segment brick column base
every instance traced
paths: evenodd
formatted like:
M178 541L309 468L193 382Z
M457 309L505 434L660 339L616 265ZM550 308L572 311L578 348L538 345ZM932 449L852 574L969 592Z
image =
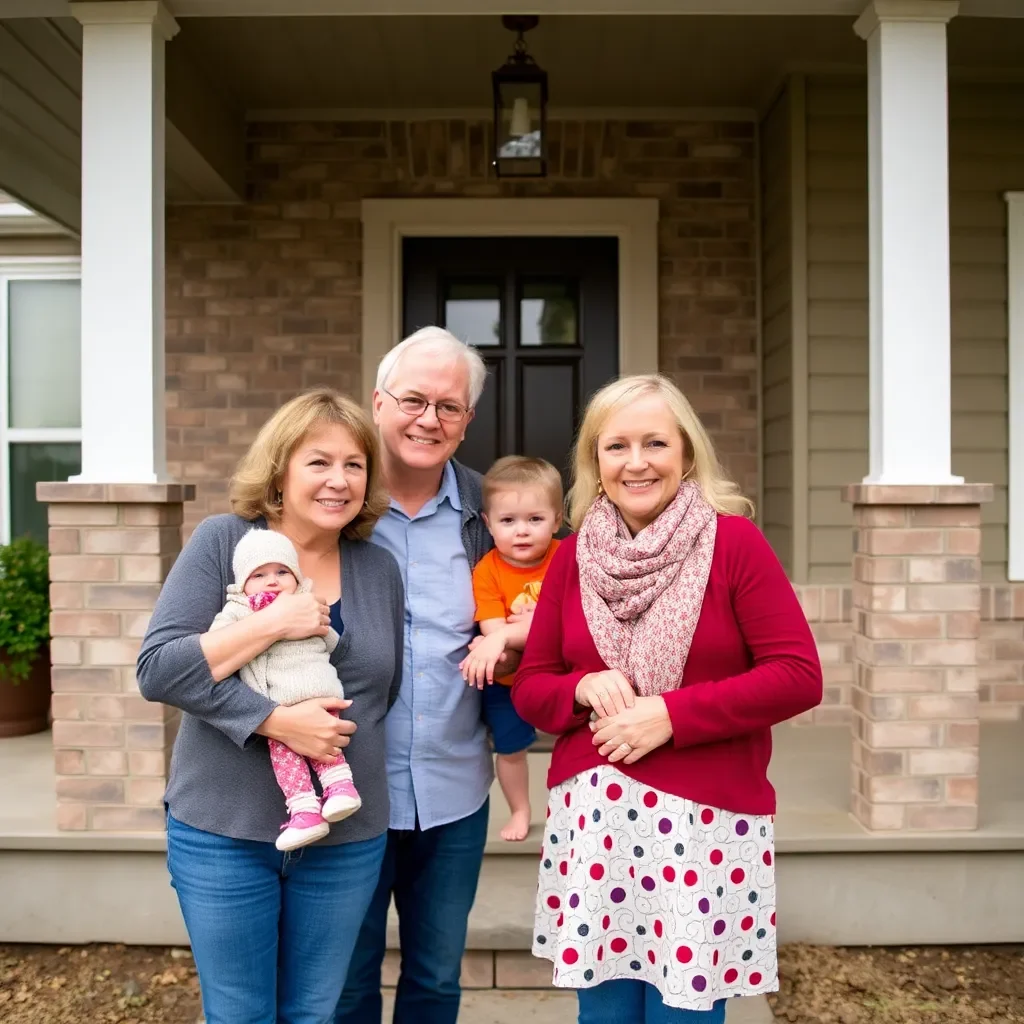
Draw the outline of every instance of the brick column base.
M980 627L980 504L992 498L992 485L968 484L956 486L848 486L844 497L854 505L853 618L854 643L852 809L860 823L873 830L952 830L978 827L978 696L977 643Z
M48 503L51 595L51 632L53 740L57 781L57 828L64 830L156 831L164 829L162 798L180 713L164 705L149 703L139 696L135 673L136 657L160 588L180 549L183 502L194 498L194 486L181 484L115 485L44 483L37 485L38 500Z

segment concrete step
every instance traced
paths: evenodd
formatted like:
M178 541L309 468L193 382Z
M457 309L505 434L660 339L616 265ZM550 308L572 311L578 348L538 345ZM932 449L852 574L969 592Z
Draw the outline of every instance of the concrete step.
M542 732L538 732L536 740L529 750L532 752L549 752L552 750L557 737Z
M576 998L574 992L555 990L495 990L464 991L459 1016L459 1024L521 1024L526 1019L532 1024L569 1024L576 1019ZM727 1010L727 1024L772 1024L774 1018L765 998L733 999ZM385 990L383 1020L390 1020L393 1008L394 990Z
M532 942L533 916L538 867L536 856L489 856L485 857L475 903L470 915L467 948L474 950L529 950ZM397 916L393 904L389 916L388 939L389 948L397 948L398 942Z

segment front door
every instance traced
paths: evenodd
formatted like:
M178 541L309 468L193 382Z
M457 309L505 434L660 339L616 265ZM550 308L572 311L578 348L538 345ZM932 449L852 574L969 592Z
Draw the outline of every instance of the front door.
M560 469L567 483L572 444L582 411L590 394L618 375L618 252L615 238L520 238L406 238L403 245L404 294L403 325L406 336L424 325L439 324L478 348L488 368L487 382L458 459L484 473L497 458L511 453L543 457Z

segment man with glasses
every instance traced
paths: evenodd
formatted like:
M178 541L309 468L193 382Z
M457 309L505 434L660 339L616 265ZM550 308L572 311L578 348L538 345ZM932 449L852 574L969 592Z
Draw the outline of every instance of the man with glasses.
M337 1024L381 1024L381 966L385 951L388 907L393 893L398 914L402 965L395 1002L395 1024L456 1024L461 993L459 981L469 913L474 901L486 838L492 758L481 714L479 690L465 685L458 667L475 632L472 569L492 544L481 514L480 475L453 460L483 389L486 370L478 353L443 329L427 326L389 351L379 366L372 410L382 441L382 469L392 504L375 529L373 540L395 556L405 584L406 626L402 686L387 719L387 765L391 808L387 850L377 891L362 927L336 1018Z

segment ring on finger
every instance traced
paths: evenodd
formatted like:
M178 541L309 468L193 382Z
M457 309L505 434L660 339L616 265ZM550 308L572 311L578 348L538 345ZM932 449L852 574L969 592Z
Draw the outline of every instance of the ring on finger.
M618 749L624 749L628 753L632 752L633 749L632 745L625 741L620 744Z

